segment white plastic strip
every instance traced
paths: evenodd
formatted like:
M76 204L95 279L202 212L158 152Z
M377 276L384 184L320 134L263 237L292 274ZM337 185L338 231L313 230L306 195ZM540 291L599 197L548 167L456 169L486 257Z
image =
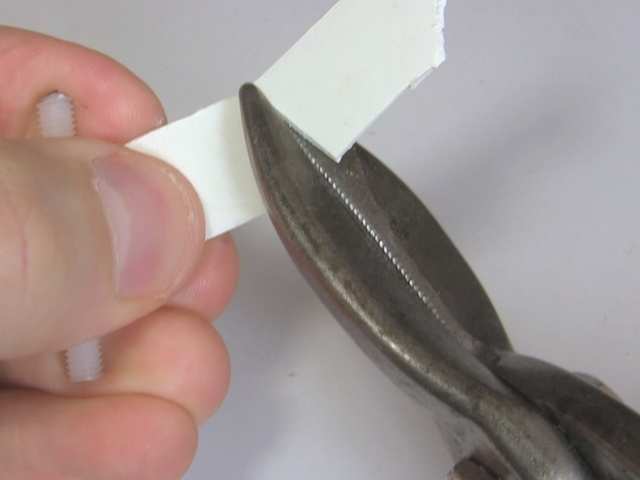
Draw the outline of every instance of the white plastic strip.
M254 179L244 139L240 109L237 96L220 101L189 116L149 133L129 143L128 147L162 159L173 165L190 180L199 196L204 208L206 224L206 237L210 238L230 230L264 213L264 207Z
M422 0L345 0L338 3L256 82L271 103L299 129L334 158L340 158L370 124L407 88L421 79L444 60L442 29L444 1Z
M341 0L256 82L275 107L321 148L337 159L354 143L359 136L403 90L415 85L444 60L442 28L445 0ZM149 133L128 144L130 148L161 158L178 168L193 184L203 203L207 222L207 238L223 233L261 214L264 208L254 180L244 142L238 100L234 97L209 106L190 116Z

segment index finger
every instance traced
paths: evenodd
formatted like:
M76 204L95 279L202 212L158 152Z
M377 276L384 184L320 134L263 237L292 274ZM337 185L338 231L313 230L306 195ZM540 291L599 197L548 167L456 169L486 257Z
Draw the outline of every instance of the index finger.
M0 27L0 77L2 81L0 92L0 137L15 138L38 137L36 105L44 96L53 91L59 91L72 98L75 106L77 132L79 136L102 139L116 143L124 143L165 123L166 118L159 100L147 85L126 68L114 60L100 53L76 44L33 32L10 27Z

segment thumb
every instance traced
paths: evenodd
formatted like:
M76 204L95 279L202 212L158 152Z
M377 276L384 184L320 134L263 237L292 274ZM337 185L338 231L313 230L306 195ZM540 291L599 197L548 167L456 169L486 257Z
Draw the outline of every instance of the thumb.
M75 139L47 139L27 142L0 141L0 285L3 293L0 298L0 359L16 358L47 351L56 351L120 327L155 309L179 287L196 265L204 243L204 219L197 196L188 182L173 168L156 159L133 152L122 147L98 141Z

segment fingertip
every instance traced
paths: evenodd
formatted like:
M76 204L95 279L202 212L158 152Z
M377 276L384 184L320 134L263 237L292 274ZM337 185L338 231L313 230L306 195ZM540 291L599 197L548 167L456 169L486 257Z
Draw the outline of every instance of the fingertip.
M239 272L238 252L232 236L227 233L209 240L205 244L201 259L196 270L183 287L170 298L169 305L193 311L209 320L217 318L228 305L237 287Z
M84 399L84 411L74 414L74 429L68 433L68 443L65 447L68 452L85 452L75 458L73 468L79 478L99 478L125 480L175 480L182 477L189 467L197 449L198 437L197 427L188 412L176 405L159 398L133 395ZM92 445L98 448L87 448Z
M218 410L226 395L230 379L230 363L228 351L219 333L200 317L187 311L173 308L164 308L103 339L105 376L95 388L101 393L132 392L161 397L180 405L189 412L196 423L202 423Z
M198 424L204 422L220 408L228 391L230 380L230 360L228 351L219 333L204 319L191 312L175 308L164 307L128 326L104 337L101 342L103 358L103 375L95 381L75 383L69 381L60 355L51 354L4 362L0 366L0 381L7 388L24 388L48 392L62 396L82 398L104 396L136 395L160 398L179 406Z
M161 103L149 87L129 70L104 54L76 44L38 33L10 27L0 27L0 76L3 80L3 87L0 91L0 137L15 138L38 137L36 105L45 96L54 91L60 91L72 99L75 106L77 132L80 137L99 138L116 143L125 143L165 123L166 119Z
M218 411L225 399L230 386L231 372L229 352L223 339L217 329L212 329L214 334L213 341L214 349L216 353L215 364L218 365L217 372L218 370L217 382L210 391L206 401L203 404L200 415L196 419L197 423L202 423Z
M11 478L87 478L117 480L175 480L182 477L190 465L197 447L197 427L188 413L181 408L162 399L137 395L117 395L88 398L65 398L33 391L3 391L0 396L3 407L0 413L3 427L0 431L0 461L4 474Z

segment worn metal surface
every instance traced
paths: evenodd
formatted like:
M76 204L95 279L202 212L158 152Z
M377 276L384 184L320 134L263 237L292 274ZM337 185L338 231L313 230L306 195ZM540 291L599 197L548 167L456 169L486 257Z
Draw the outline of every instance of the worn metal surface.
M354 340L387 375L409 394L431 408L456 461L471 458L488 474L502 479L580 479L603 478L590 462L591 450L575 451L576 442L569 442L556 425L522 389L509 386L492 370L496 362L504 362L506 352L514 356L507 336L485 292L463 258L418 198L390 171L372 155L356 144L338 164L297 133L252 84L243 86L240 95L246 139L255 174L273 224L287 250L312 287ZM513 373L504 365L500 371L506 375Z
M640 478L640 416L623 404L601 383L594 379L586 380L585 376L573 374L546 362L516 354L511 354L504 352L492 370L504 381L535 404L559 425L569 441L587 458L592 469L602 480L635 480Z

